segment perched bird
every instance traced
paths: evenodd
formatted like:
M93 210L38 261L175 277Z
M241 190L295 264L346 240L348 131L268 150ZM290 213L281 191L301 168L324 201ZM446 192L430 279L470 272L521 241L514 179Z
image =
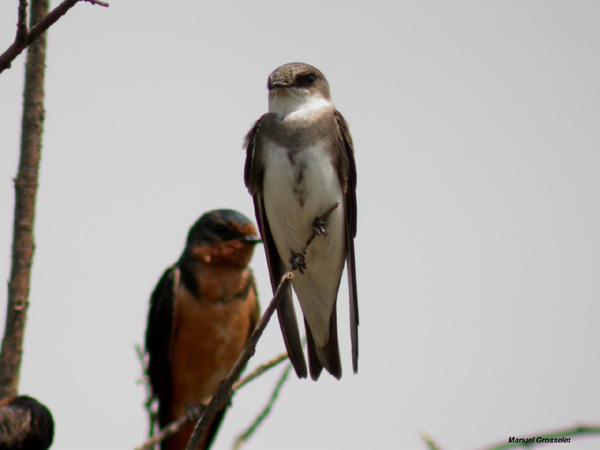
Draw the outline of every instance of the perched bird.
M52 415L48 408L31 397L25 396L18 396L5 399L0 402L0 450L44 450L49 449L53 441L54 433L54 423Z
M246 136L245 184L253 197L257 220L265 248L273 290L277 286L289 260L299 271L291 282L303 312L306 329L310 375L317 380L323 368L339 379L342 373L338 344L336 312L336 300L345 260L347 265L350 302L350 319L353 371L357 372L358 348L358 311L353 238L356 234L356 171L352 141L346 121L333 105L327 80L317 68L303 63L289 63L275 69L268 77L268 112L259 119ZM289 290L279 305L278 315L286 347L297 374L301 378L308 376L291 296ZM320 234L310 245L305 256L300 251L313 230ZM319 218L336 203L340 205L333 211L325 225Z
M146 340L146 351L149 356L148 372L153 395L158 399L160 428L184 415L189 408L210 397L233 366L259 319L260 314L254 277L248 266L256 243L261 242L256 229L248 218L233 210L214 210L203 215L190 229L185 248L178 262L166 270L151 295ZM193 431L195 423L189 423L179 433L163 442L162 450L181 450L185 448ZM224 409L212 422L203 441L202 450L210 447L224 414Z

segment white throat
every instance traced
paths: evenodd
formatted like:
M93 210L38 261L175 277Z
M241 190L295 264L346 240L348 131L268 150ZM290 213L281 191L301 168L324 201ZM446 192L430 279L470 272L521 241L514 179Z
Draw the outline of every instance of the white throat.
M281 116L290 116L289 119L300 119L316 112L324 108L333 108L333 103L329 100L317 95L312 95L308 90L299 88L289 88L285 89L280 89L269 91L269 105L268 109L270 113L274 113Z

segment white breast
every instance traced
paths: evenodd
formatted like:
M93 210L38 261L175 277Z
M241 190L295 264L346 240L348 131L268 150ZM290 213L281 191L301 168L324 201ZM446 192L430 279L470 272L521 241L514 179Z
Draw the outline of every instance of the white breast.
M317 344L323 346L328 341L328 323L335 301L345 258L345 231L343 190L336 170L325 142L310 147L306 147L291 156L289 149L267 141L264 146L265 170L263 181L263 191L266 214L278 252L283 262L287 265L292 252L299 252L312 232L313 222L337 202L341 205L329 216L328 227L329 237L317 236L309 248L306 258L308 269L304 275L297 274L293 282L293 286Z

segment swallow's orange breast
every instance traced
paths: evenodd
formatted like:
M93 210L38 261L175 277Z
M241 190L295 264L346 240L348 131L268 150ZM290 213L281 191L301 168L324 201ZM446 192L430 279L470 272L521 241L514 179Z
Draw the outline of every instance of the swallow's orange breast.
M210 267L204 269L199 279L200 294L198 299L180 282L176 285L171 352L170 356L171 384L170 420L176 419L183 415L189 407L209 398L235 363L256 323L258 314L258 306L252 274L249 269ZM169 448L184 448L195 424L191 423L188 428L169 440ZM179 438L181 443L173 442Z

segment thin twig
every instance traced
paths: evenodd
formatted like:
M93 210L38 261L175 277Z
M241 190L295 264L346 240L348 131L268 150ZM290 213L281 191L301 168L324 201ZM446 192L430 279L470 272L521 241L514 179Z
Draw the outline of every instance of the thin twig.
M198 450L208 426L217 412L226 405L232 394L232 387L250 358L254 355L256 345L280 301L283 294L289 287L292 281L295 269L290 268L283 276L269 305L260 320L255 330L249 339L233 367L227 376L220 384L196 425L187 446L187 450ZM318 219L326 223L330 215L340 204L336 203ZM319 232L313 228L313 230L302 249L303 254Z
M162 429L162 430L148 439L140 446L135 449L137 450L150 450L156 445L179 432L187 423L193 421L195 417L199 417L206 406L202 402L193 407L189 408L185 415L182 416Z
M239 434L235 440L233 448L235 450L239 450L243 444L247 441L270 413L273 406L283 385L287 379L290 372L293 366L290 362L284 370L274 388L267 404L253 422L246 430Z
M435 442L429 433L425 431L421 431L421 437L427 446L428 450L442 450Z
M156 411L152 408L155 403L155 399L152 395L151 383L148 374L147 362L141 345L137 344L135 346L135 351L142 368L142 376L138 379L138 383L143 385L146 393L146 399L144 403L144 407L146 410L148 417L149 428L148 435L149 438L153 436L155 432L157 416Z
M232 388L233 392L238 390L255 379L261 375L265 372L278 365L282 362L289 358L286 352L280 355L265 363L260 365L249 374L245 376L234 384Z
M17 27L17 36L14 42L4 53L0 55L0 73L9 68L13 60L24 50L50 27L62 17L71 8L80 1L85 1L92 4L104 7L109 7L108 3L97 0L65 0L56 7L36 23L32 20L32 27L28 33L27 28L23 26L22 20L26 15L26 11L22 9L24 3L26 7L26 2L22 0L19 6L19 17Z
M135 450L149 450L155 445L161 442L171 436L177 433L189 422L196 421L210 400L210 399L189 409L186 414L182 416L175 421L168 425L155 435L149 435L149 439ZM287 353L283 353L278 356L262 364L234 384L231 391L236 392L243 387L267 371L275 367L288 358Z

